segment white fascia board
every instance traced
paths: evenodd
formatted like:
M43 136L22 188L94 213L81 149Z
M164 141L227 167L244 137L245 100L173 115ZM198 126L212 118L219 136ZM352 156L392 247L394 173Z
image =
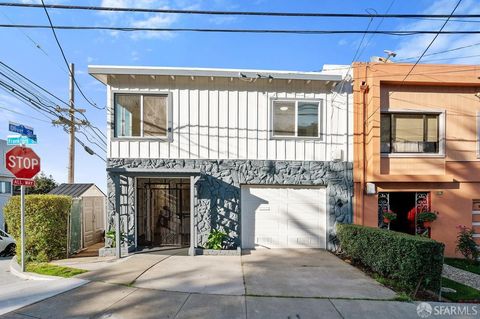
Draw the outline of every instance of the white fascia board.
M282 79L320 81L328 81L337 82L343 79L342 74L328 74L321 72L308 72L290 71L268 70L236 69L199 68L169 67L128 66L90 65L89 64L88 69L89 74L105 84L107 80L107 75L144 75L151 76L151 75L166 76L223 77L232 78L233 77L237 78L243 75L248 78L257 78L259 74L264 78L272 77L274 79Z

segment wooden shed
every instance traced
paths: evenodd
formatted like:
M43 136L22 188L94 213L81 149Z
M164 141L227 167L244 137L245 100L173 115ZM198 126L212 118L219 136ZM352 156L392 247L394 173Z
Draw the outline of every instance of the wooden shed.
M75 183L73 184L63 183L48 193L54 195L62 195L71 196L73 200L70 231L71 252L75 252L101 242L104 240L105 220L105 210L106 196L94 183Z

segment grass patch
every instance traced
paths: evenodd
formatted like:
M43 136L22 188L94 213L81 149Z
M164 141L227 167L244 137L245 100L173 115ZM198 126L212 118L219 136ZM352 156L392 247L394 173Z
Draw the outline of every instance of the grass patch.
M444 258L444 263L451 266L480 275L480 263L478 262L473 262L465 259L455 258Z
M26 266L26 271L35 273L43 275L56 276L65 278L69 278L89 271L86 270L68 267L60 266L48 263L28 263Z
M393 279L387 278L380 275L376 273L370 273L370 274L376 281L389 288L393 290L397 293L397 298L396 296L395 300L400 301L412 301L412 298L410 297L411 291L404 285Z
M442 293L442 296L452 301L459 302L474 302L472 301L480 302L480 291L473 288L454 281L444 277L442 279L442 286L454 289L457 293Z

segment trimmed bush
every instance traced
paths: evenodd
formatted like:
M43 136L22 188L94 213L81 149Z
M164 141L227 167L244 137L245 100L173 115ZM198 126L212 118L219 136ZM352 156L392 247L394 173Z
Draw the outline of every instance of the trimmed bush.
M415 236L388 230L348 224L337 224L337 235L342 251L353 260L359 262L369 269L383 277L392 279L409 292L413 292L419 283L421 288L429 289L437 293L440 288L443 263L444 244L425 237Z
M25 234L26 242L25 249L27 261L46 262L55 259L66 258L67 238L67 226L72 202L71 197L67 196L47 195L25 195ZM4 212L9 231L17 242L17 256L20 256L20 237L21 233L20 224L20 196L12 196L4 208Z

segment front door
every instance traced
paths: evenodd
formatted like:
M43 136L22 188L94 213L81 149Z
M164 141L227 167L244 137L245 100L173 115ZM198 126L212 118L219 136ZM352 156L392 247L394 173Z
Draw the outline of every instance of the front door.
M188 179L142 179L137 182L137 199L138 203L137 208L137 237L139 246L152 246L156 247L165 246L188 246L190 243L190 187Z

